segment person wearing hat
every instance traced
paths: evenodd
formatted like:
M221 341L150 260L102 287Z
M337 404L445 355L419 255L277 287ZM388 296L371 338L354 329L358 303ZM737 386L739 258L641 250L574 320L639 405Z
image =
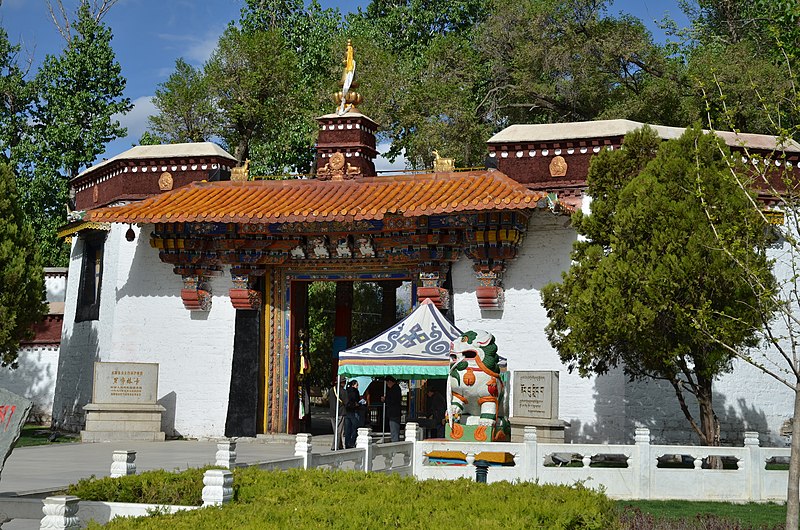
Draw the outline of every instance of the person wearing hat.
M385 396L380 399L385 402L386 408L386 414L390 429L392 443L400 441L400 428L402 409L402 396L400 388L396 380L393 376L386 376L386 382L387 388Z

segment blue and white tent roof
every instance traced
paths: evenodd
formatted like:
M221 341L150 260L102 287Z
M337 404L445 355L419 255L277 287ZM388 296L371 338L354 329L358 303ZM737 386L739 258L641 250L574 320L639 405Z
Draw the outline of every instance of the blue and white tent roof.
M450 343L461 337L461 332L443 316L429 299L425 299L410 315L381 334L362 344L340 352L339 357L339 374L348 377L363 375L375 376L388 375L403 379L444 378L448 376Z

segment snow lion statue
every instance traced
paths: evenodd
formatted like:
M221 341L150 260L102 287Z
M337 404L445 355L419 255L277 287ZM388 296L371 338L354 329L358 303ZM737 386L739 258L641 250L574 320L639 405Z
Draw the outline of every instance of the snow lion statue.
M456 440L501 441L509 439L508 424L503 415L504 389L505 374L500 369L501 358L497 353L494 336L485 330L466 331L457 341L451 343L448 385L449 419L448 437Z

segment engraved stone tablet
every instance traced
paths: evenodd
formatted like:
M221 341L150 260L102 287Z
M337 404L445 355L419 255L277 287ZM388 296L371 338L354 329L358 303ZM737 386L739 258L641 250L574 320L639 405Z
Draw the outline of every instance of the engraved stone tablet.
M27 420L33 404L30 400L15 394L4 389L0 388L0 456L2 456L0 463L0 472L9 455L10 455L14 445L21 434L21 429Z
M128 403L153 404L157 402L158 369L159 365L155 363L137 363L95 362L93 397L93 404Z
M559 380L559 375L557 371L514 371L512 379L513 389L513 417L543 419L554 420L558 418L558 406L559 396L558 392Z

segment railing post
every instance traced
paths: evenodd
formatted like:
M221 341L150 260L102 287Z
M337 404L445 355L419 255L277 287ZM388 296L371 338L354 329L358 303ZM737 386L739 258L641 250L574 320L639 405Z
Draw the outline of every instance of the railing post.
M229 469L235 468L237 455L236 450L237 442L234 440L227 440L217 443L217 451L215 455L215 466L223 467Z
M110 469L110 478L116 478L136 474L136 466L135 461L136 455L136 451L117 450L112 452L112 463Z
M413 422L406 423L405 436L405 441L410 441L414 442L422 440L422 431L419 427L417 423Z
M303 458L303 469L309 469L312 465L312 435L307 433L299 433L296 435L295 456L299 456Z
M748 489L749 501L754 502L761 502L762 478L764 470L764 463L761 457L762 452L760 448L759 437L759 432L748 431L744 433L744 446L747 451L747 459L745 472L748 474Z
M649 429L645 428L637 428L635 431L635 443L637 450L637 457L636 468L638 471L638 498L644 500L650 498L650 487L651 469L653 465L651 456L650 433Z
M203 506L218 505L229 503L233 496L233 475L231 471L218 469L210 469L205 472L203 479L204 487L202 491L202 496Z
M77 515L79 498L75 496L67 495L65 496L58 496L48 497L43 500L43 506L42 511L44 515L40 523L40 530L78 530L81 526L79 518Z
M521 480L528 481L533 481L537 480L539 459L538 452L537 429L533 426L525 426L523 432L524 456L524 460L522 468L523 475Z
M356 441L356 448L364 450L364 456L363 471L367 472L372 470L372 448L371 429L362 427L357 430L358 433Z

